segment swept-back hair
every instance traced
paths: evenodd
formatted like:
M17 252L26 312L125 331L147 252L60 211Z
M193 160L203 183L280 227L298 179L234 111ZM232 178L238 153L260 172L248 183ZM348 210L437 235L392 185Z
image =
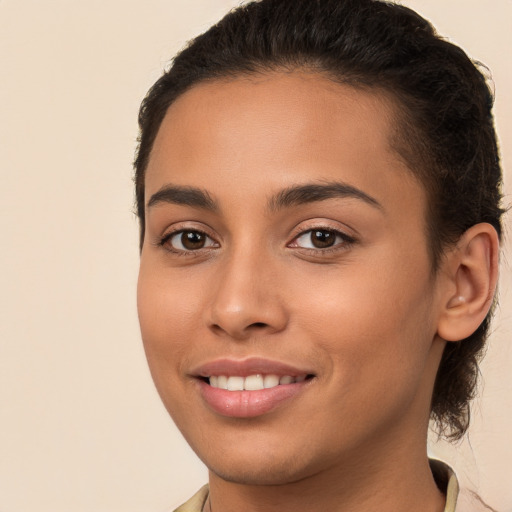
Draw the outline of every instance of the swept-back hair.
M501 234L501 172L492 112L493 99L480 64L471 61L463 50L437 35L431 24L409 8L389 2L376 0L262 0L249 3L232 11L206 32L193 40L177 55L163 75L151 88L142 104L139 115L140 137L135 163L136 207L140 223L141 247L144 239L144 178L154 140L169 106L184 92L201 82L282 70L289 71L300 69L320 73L337 83L380 91L393 98L396 108L396 126L391 143L394 149L425 188L428 200L427 229L433 273L437 268L445 250L456 242L470 226L487 221ZM479 371L478 366L489 327L490 313L475 332L466 339L448 343L442 358L433 393L431 415L443 435L453 438L461 437L469 424L469 402L474 395Z

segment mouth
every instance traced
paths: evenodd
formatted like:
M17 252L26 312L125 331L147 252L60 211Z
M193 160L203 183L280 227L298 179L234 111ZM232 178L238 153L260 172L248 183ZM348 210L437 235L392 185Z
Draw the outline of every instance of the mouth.
M239 361L226 359L213 361L199 367L193 372L199 385L200 394L206 406L214 412L226 417L251 418L263 415L292 402L302 396L316 376L313 372L283 363L259 358L253 358Z

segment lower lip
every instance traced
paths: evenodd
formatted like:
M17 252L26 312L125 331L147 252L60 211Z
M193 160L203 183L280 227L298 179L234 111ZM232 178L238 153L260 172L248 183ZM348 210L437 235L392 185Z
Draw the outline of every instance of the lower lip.
M215 412L223 416L241 418L250 418L259 416L269 412L290 401L303 391L309 380L298 383L280 385L270 388L254 391L230 391L223 389L213 387L201 380L199 381L201 394L208 406Z

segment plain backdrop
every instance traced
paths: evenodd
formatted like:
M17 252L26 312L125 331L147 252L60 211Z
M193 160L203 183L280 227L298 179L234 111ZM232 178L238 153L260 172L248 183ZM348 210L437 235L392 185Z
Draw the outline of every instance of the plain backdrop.
M174 53L238 2L229 0L0 0L0 229L2 244L0 255L0 508L1 512L161 512L182 502L206 481L206 472L182 439L160 403L147 370L137 322L135 296L138 259L136 219L132 213L132 162L137 132L136 116L141 99ZM510 217L508 221L509 238L502 258L501 305L483 368L482 398L473 405L473 424L468 437L456 446L433 442L431 452L453 463L463 481L473 486L487 502L502 512L512 512L512 440L512 326ZM440 32L464 47L470 56L487 64L492 71L496 92L496 116L510 205L512 154L512 0L404 0L432 21Z

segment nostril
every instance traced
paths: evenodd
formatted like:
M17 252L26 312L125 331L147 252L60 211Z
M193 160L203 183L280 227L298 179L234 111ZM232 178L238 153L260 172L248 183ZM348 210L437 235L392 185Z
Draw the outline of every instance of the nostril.
M254 322L256 323L252 323L249 327L254 327L260 329L258 328L263 328L267 327L267 324L262 322Z

